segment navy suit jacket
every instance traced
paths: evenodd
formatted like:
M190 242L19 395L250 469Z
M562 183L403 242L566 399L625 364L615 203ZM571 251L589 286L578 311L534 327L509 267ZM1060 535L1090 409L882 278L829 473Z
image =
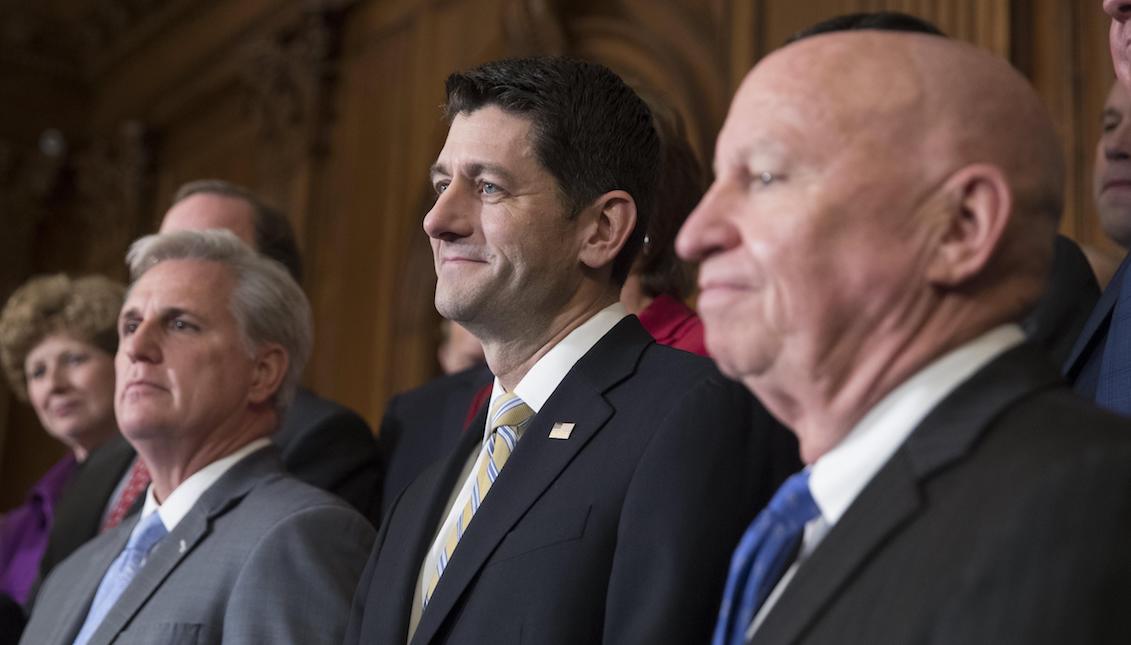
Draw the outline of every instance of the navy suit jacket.
M1106 343L1109 325L1121 288L1123 280L1127 279L1128 265L1131 260L1131 253L1122 262L1093 309L1064 365L1063 373L1079 394L1094 401L1099 378L1100 364ZM1131 357L1124 358L1131 362Z
M1131 528L1131 421L1109 414L1072 393L1043 352L1028 343L999 356L940 402L874 477L796 573L751 640L758 645L824 644L871 645L882 643L1034 645L1070 643L1111 644L1131 642L1131 553L1126 544Z
M399 494L422 472L434 462L447 456L458 444L469 424L469 413L478 393L485 388L490 388L494 378L487 365L480 365L457 373L441 377L412 390L397 395L390 399L381 425L379 439L384 453L385 473L381 509L388 509Z
M722 377L708 359L656 344L633 316L617 324L577 363L539 411L466 530L424 613L411 643L538 643L544 645L606 642L620 645L708 641L713 627L731 553L745 527L784 478L798 467L796 442L743 387ZM431 467L399 496L387 515L357 592L346 643L405 644L414 591L420 567L469 456L481 446L485 408L448 459ZM552 439L547 435L556 422L575 423L569 439Z

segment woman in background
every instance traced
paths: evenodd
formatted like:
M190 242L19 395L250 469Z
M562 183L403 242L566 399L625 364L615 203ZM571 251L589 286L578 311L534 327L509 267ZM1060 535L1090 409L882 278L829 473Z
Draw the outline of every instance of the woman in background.
M32 405L45 431L68 447L66 456L54 465L31 489L24 503L0 517L0 591L23 605L36 578L56 506L77 466L94 450L118 433L113 410L114 358L117 348L117 320L124 296L124 286L97 275L73 279L61 274L32 278L12 295L0 316L0 362L16 396Z

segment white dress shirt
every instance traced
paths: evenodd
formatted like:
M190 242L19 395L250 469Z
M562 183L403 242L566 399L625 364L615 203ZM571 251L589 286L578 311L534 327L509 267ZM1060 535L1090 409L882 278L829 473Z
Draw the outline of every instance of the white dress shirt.
M799 567L849 508L861 491L904 442L921 421L951 392L996 357L1024 341L1024 333L1017 324L1006 324L995 328L935 360L889 393L860 420L841 442L811 465L809 488L822 515L807 523L798 556L763 604L747 632L749 640L789 583Z
M147 517L154 511L159 513L162 522L168 532L172 532L203 494L231 468L237 463L254 452L270 445L270 438L259 438L247 444L236 451L207 465L186 479L160 504L156 501L152 483L148 488L140 519ZM135 528L141 524L140 520Z
M571 332L537 361L514 388L514 393L537 414L575 364L606 334L628 314L622 303L617 302L599 311ZM443 549L442 536L446 536L471 497L474 477L479 461L487 458L485 444L491 433L490 420L488 415L484 429L480 450L473 452L464 468L459 485L449 499L445 512L446 518L434 535L432 544L421 566L415 591L408 633L409 641L415 632L422 614L426 572L435 571L437 562ZM506 391L496 377L491 396L492 403Z

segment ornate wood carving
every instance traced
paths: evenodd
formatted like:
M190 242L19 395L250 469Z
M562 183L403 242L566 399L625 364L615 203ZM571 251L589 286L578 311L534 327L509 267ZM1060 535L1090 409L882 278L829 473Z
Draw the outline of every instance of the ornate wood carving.
M112 275L121 275L123 258L129 243L137 237L150 232L149 208L153 195L154 149L152 135L141 122L127 121L112 135L95 139L76 154L75 165L78 223L91 233L98 243L87 245L87 265L91 271L99 271Z

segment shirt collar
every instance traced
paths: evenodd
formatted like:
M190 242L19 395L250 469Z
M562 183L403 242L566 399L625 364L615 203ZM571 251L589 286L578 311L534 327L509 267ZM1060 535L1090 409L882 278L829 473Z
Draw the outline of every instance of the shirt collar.
M513 392L537 414L575 364L606 334L628 314L621 302L616 302L598 312L572 331L538 360L515 387ZM496 377L490 399L492 403L506 391ZM483 432L485 440L490 434L490 417Z
M1024 333L1017 324L1005 324L997 327L935 360L889 393L862 418L843 440L811 466L810 489L824 519L831 527L844 514L860 492L931 410L960 384L999 355L1024 341Z
M250 442L234 452L209 464L186 479L174 490L161 505L156 502L152 484L148 487L143 508L140 518L144 518L154 511L160 512L161 521L170 533L191 509L199 498L224 474L237 463L255 451L270 445L270 438L260 438Z

